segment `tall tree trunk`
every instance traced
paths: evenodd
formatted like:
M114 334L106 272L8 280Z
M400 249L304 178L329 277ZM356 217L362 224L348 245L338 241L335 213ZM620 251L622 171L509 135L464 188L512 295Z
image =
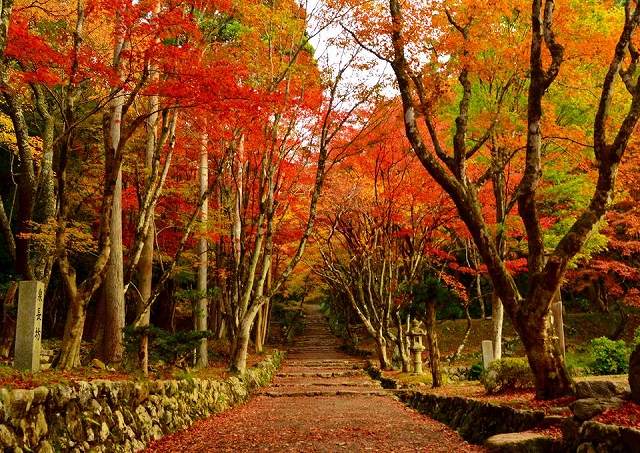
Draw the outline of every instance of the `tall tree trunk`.
M436 388L442 386L442 379L440 367L440 353L438 345L436 327L436 307L435 300L428 300L426 305L425 322L426 329L427 347L429 354L429 361L432 378L432 387Z
M155 235L155 227L153 219L154 215L152 205L150 216L151 217L144 242L138 265L138 271L139 301L137 309L139 317L139 321L137 327L143 328L149 326L151 306L147 303L152 294L154 243ZM157 141L157 122L158 116L155 112L158 107L158 100L157 96L152 96L150 100L150 111L152 112L147 121L147 130L145 160L145 167L150 178ZM148 373L149 358L148 353L148 343L149 339L147 334L143 333L140 337L140 342L138 346L138 364L145 377ZM151 184L146 184L149 189Z
M118 363L122 361L124 351L123 344L123 331L125 324L124 280L123 257L122 226L122 173L121 168L117 175L113 198L110 235L111 250L103 287L105 302L105 311L104 328L101 344L98 348L98 355L107 363ZM123 102L123 97L119 93L112 102L110 125L110 140L113 151L118 149L120 139ZM118 60L122 45L122 41L116 48L116 54L114 58ZM106 157L112 160L114 156Z
M502 336L504 313L504 308L502 302L494 290L491 297L492 319L493 354L495 360L502 358Z
M208 311L207 279L208 263L208 242L206 234L207 233L208 211L208 201L206 200L202 203L200 222L201 222L200 235L198 243L198 253L199 261L197 281L197 285L198 299L195 305L195 330L200 331L206 331L208 327L207 323ZM207 193L208 187L208 137L206 133L203 133L201 142L200 155L199 178L199 188L201 197ZM208 366L208 342L206 338L202 338L198 345L196 357L196 366L200 368Z
M42 143L42 151L41 166L38 178L34 217L35 221L41 224L47 224L55 218L56 202L54 173L53 169L55 124L53 117L50 113L44 93L41 87L34 85L33 88L37 109L44 121L43 131L41 135ZM54 261L54 256L51 249L40 242L36 241L32 260L35 279L43 281L44 287L48 287Z
M31 265L31 239L30 234L32 230L31 224L34 210L36 184L33 161L33 156L29 142L28 128L23 113L21 102L15 94L8 90L4 92L4 96L14 128L18 151L18 168L17 183L18 203L15 242L16 249L15 258L16 271L24 280L32 280L34 277Z
M56 363L56 367L62 370L69 370L81 366L80 355L80 350L86 316L86 311L82 300L78 297L71 297L67 294L69 304L61 349L61 354Z
M506 231L507 202L506 183L504 171L500 170L502 163L506 158L506 153L504 149L494 144L492 147L492 164L495 170L492 179L492 184L495 200L496 222L498 226L495 237L496 247L498 255L501 260L505 260L507 252ZM502 356L502 334L504 318L504 308L495 288L491 296L493 347L494 359L499 360Z

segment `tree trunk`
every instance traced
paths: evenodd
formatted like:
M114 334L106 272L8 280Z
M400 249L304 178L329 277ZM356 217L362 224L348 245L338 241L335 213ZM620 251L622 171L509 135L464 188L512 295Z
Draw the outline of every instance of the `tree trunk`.
M554 332L558 342L558 347L561 354L564 359L565 353L565 338L564 333L563 310L562 300L560 290L559 288L555 295L551 305L551 313L553 318Z
M264 312L264 308L266 308L266 303L258 312L257 319L255 325L255 349L256 353L263 353L263 337L265 318Z
M154 208L153 203L149 209L149 223L138 265L139 302L137 308L139 319L137 327L147 327L150 323L151 306L147 303L152 295L155 228L154 217ZM154 160L158 141L158 119L159 99L158 95L152 95L149 99L149 116L146 122L145 168L147 176L146 190L152 190L152 184ZM140 337L138 348L138 364L144 376L148 376L149 354L148 347L149 339L147 334L143 333ZM150 79L154 82L158 80L158 73L152 65L148 68L151 73ZM155 15L159 14L160 8L159 2L156 2L153 9Z
M81 365L80 358L80 350L84 327L86 315L83 302L78 295L72 296L68 294L69 301L69 305L60 355L55 367L65 372Z
M402 371L406 373L410 372L411 368L410 363L410 354L407 336L406 335L409 329L407 325L407 330L405 330L398 310L396 310L395 315L395 321L398 334L397 333L396 342L398 348L401 361Z
M118 363L122 361L124 351L123 344L123 330L125 326L125 313L123 259L122 224L122 172L121 169L118 173L114 190L111 218L110 240L111 244L111 250L103 287L105 302L104 330L102 336L102 341L98 348L98 355L107 363ZM117 102L113 109L111 120L111 140L113 148L117 149L120 138L120 126L122 106L121 101Z
M197 283L198 298L195 309L195 330L200 331L206 331L208 327L207 323L208 311L207 279L208 267L208 242L206 237L208 216L208 202L206 198L202 205L200 221L201 222L200 237L198 243L198 255L199 261ZM205 132L202 136L200 152L199 181L199 188L201 197L205 195L208 189L208 155L207 151L208 137ZM208 342L206 338L202 338L198 345L196 357L196 366L200 368L208 367Z
M426 307L426 317L427 347L429 354L429 360L432 379L432 387L436 388L442 386L442 380L440 366L440 355L437 338L436 325L436 311L435 300L428 300Z
M254 320L257 314L257 310L251 310L245 315L235 336L231 360L231 370L242 374L246 371L248 350L250 339L251 329Z
M465 306L465 314L467 323L464 335L456 351L450 358L448 361L448 364L451 365L460 358L468 340L472 327L472 321L469 310L469 306L468 302Z
M150 311L151 307L147 306L147 302L151 296L152 292L153 258L154 248L153 244L155 231L153 221L149 226L140 258L138 267L140 299L138 306L138 311L143 310L137 327L145 327L149 325L150 321ZM145 377L148 373L148 334L141 335L138 350L138 364Z
M516 327L525 347L530 366L534 374L536 387L536 398L541 399L553 399L573 393L573 383L566 368L555 334L554 328L548 315L542 318L529 315L519 317Z
M0 346L0 358L6 358L10 357L14 345L16 326L16 317L9 314L9 312L14 310L16 306L16 295L18 287L18 282L12 282L9 287L3 299L2 312L2 336Z
M486 315L484 297L483 298L481 283L481 279L479 274L478 273L475 277L475 279L476 291L479 304L481 313L481 319L484 320L486 319Z
M387 350L387 344L386 340L382 334L380 334L375 337L376 350L381 370L387 370L392 368L390 363L388 359Z
M500 299L494 290L491 298L492 308L492 335L494 359L497 360L502 358L502 336L504 313L504 308Z

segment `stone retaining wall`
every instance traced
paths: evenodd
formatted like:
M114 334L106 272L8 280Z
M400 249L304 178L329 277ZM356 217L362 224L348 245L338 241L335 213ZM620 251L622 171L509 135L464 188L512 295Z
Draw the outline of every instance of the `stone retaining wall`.
M543 411L516 410L510 407L497 405L462 397L445 396L409 391L399 394L400 399L409 406L453 428L468 442L480 444L490 437L497 434L519 432L528 430L539 426L543 423L545 415Z
M594 421L586 421L580 425L574 421L569 420L563 426L563 435L565 443L566 451L584 453L594 452L605 453L636 453L640 452L640 430L628 427L605 424Z
M159 438L166 434L186 428L197 420L225 410L246 400L254 389L269 383L281 361L282 355L277 352L251 368L242 377L232 377L222 381L199 379L145 381L140 382L99 380L41 387L31 390L14 390L0 389L0 447L14 452L31 451L42 453L58 451L85 452L131 452L143 449L150 440Z
M451 396L445 396L408 390L397 394L400 399L410 407L435 419L446 424L457 431L463 438L469 442L480 444L493 435L499 434L525 431L540 426L544 422L545 416L543 411L520 410L509 407L497 405L467 398ZM397 381L384 375L379 369L373 366L369 366L368 371L373 378L379 380L384 388L396 389L400 387Z

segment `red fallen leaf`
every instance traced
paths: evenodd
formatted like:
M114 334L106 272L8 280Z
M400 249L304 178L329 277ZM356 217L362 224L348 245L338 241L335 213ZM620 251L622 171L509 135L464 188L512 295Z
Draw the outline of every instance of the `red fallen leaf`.
M636 428L640 427L640 404L639 404L630 401L625 403L620 407L616 409L609 409L604 412L595 419L596 421L607 424L611 424L623 426L627 426Z

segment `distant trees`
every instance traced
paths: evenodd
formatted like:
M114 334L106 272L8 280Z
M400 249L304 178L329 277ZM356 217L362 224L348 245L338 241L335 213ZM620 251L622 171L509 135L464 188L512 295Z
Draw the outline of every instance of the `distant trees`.
M433 263L431 255L444 240L443 226L451 223L453 210L446 202L443 192L438 188L416 190L413 180L418 164L417 160L406 153L407 144L397 128L398 110L392 106L383 106L377 113L384 121L372 129L365 139L354 144L357 154L345 160L329 182L317 239L322 260L314 270L331 289L348 303L375 342L381 368L391 368L391 361L386 348L393 344L399 352L403 370L409 371L409 347L406 336L410 319L407 314L413 298L412 290ZM428 312L416 314L421 319L426 319Z

